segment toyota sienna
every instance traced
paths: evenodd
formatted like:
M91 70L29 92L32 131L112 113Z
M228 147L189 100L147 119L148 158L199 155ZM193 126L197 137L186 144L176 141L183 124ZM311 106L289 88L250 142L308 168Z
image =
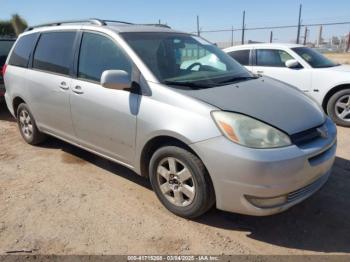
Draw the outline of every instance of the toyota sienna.
M214 205L221 210L259 216L281 212L302 201L317 191L328 180L336 152L336 127L314 101L295 88L272 78L255 76L228 55L209 42L197 36L176 31L164 25L144 25L115 21L93 20L60 22L29 28L19 37L11 51L3 70L6 89L5 98L10 112L16 117L21 135L26 142L33 145L43 142L47 135L53 136L125 166L148 178L158 198L167 209L180 216L190 218L200 216ZM209 62L201 65L200 58L210 56Z

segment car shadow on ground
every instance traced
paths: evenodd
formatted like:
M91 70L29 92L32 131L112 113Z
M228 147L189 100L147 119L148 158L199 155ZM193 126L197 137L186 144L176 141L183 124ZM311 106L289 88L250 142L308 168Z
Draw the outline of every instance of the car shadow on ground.
M350 161L342 158L337 157L333 168L333 172L329 180L321 190L308 199L283 213L271 216L261 217L246 216L213 210L206 215L198 219L197 222L216 227L232 230L247 231L247 237L263 242L288 248L321 252L350 252Z
M6 105L5 101L0 101L0 121L2 121L15 122L16 120L9 112Z
M206 214L195 220L195 222L227 230L248 232L246 237L259 241L288 248L320 252L341 252L350 253L350 161L337 156L331 177L324 187L314 195L305 201L283 213L266 217L257 217L241 215L220 211L214 208ZM129 169L69 144L54 138L49 138L41 147L48 148L59 149L66 153L66 157L64 161L77 161L88 162L116 175L120 176L148 189L151 190L150 182L146 178L139 176ZM0 115L0 121L14 121L12 117L9 113L1 108Z
M283 213L266 217L257 217L241 215L220 211L214 208L210 212L195 220L195 222L228 230L243 231L247 231L247 237L263 242L288 248L321 252L341 252L350 253L350 161L337 157L335 163L332 176L323 188L310 198L287 211ZM48 147L59 148L67 153L98 166L108 171L138 184L150 190L152 190L148 179L139 176L129 169L56 139L51 138L43 146Z
M40 147L48 148L59 149L67 154L63 157L63 162L70 163L77 163L86 161L103 169L111 173L119 176L129 180L142 186L150 190L152 190L148 179L140 176L128 168L89 152L85 150L65 142L60 140L53 137L49 137L47 141L40 145Z

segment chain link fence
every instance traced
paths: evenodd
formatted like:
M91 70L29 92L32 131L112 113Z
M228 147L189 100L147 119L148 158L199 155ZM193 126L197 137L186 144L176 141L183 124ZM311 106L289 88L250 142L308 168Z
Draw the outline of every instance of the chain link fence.
M297 43L298 25L287 25L285 26L255 27L239 28L232 28L208 30L200 30L199 33L201 36L223 48L235 45L254 43L272 42ZM345 21L336 23L304 24L300 25L299 44L301 44L317 48L324 52L345 52L349 51L349 43L350 21ZM242 42L242 34L244 36Z

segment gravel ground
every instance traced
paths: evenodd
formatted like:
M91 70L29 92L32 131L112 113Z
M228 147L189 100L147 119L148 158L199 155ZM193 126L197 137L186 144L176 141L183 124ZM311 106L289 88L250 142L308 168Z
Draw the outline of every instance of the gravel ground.
M10 251L31 251L37 254L232 254L301 254L324 253L350 253L350 129L339 128L339 147L333 173L327 184L316 194L304 202L282 214L266 217L253 217L227 213L214 209L199 219L195 220L187 220L176 217L163 208L151 190L149 182L125 168L63 142L52 138L40 147L35 147L25 144L21 138L16 124L2 104L0 113L0 254Z
M345 64L350 64L350 53L327 53L323 55L325 55L325 56L338 63Z

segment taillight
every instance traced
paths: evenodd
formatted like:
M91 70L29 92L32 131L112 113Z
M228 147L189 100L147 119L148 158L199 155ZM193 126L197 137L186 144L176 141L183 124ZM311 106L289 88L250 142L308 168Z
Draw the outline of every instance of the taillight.
M2 68L1 69L1 75L4 76L6 71L7 65L8 64L4 64Z

